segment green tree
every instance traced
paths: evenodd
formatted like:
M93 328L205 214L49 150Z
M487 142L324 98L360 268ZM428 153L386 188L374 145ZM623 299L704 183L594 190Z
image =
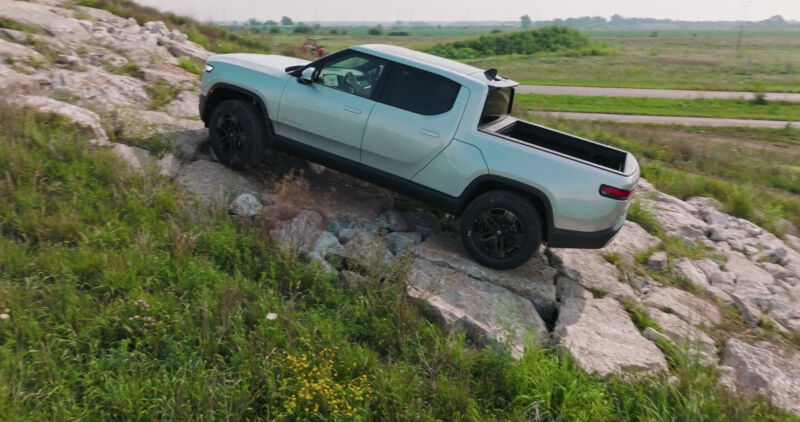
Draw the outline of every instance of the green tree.
M259 26L262 24L255 18L250 18L248 21L248 25L251 26Z
M526 29L530 28L532 24L532 21L528 14L521 16L521 28Z
M383 33L383 28L380 24L375 27L369 29L368 32L369 35L382 35Z
M281 25L293 25L293 23L292 19L286 16L283 16L281 20Z

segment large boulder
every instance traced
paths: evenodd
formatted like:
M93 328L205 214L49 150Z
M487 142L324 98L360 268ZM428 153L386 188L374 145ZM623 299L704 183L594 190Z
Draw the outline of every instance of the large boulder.
M635 222L630 221L626 221L620 230L611 242L599 251L604 254L617 254L621 262L630 267L636 263L635 256L638 252L646 251L661 244L661 240L651 235Z
M313 250L324 229L324 218L317 212L313 210L303 210L293 219L280 222L270 233L270 237L284 247L293 253L302 256L306 255Z
M502 287L531 301L545 318L549 318L555 310L556 292L555 280L556 270L548 266L543 256L536 256L521 266L512 270L500 271L485 267L475 262L463 247L458 236L452 233L439 233L431 236L415 248L414 252L418 259L424 259L443 267L449 268L474 279L488 282Z
M164 111L171 116L181 118L190 118L197 119L199 116L198 103L199 105L199 94L194 91L183 91L177 95L175 99L169 103L164 107Z
M626 372L651 371L665 371L667 367L664 355L655 344L643 337L634 325L629 316L614 299L608 297L599 299L587 299L570 297L563 299L553 334L553 340L556 345L567 350L580 366L587 371L603 374Z
M406 279L407 293L410 297L423 303L431 316L440 323L451 329L465 332L468 337L479 344L499 343L508 345L513 356L520 358L527 347L535 343L542 345L547 344L548 334L544 323L531 302L493 283L477 280L459 271L419 258L414 263Z
M93 111L77 106L45 97L28 95L30 96L22 96L12 97L12 102L18 105L33 108L41 112L52 113L65 117L79 126L89 129L91 136L95 139L102 141L108 140L107 135L101 123L100 117Z
M19 60L25 61L29 61L31 58L38 61L42 61L43 57L40 53L26 46L12 42L10 42L0 38L0 62L11 62Z
M204 160L199 160L182 167L176 179L179 184L205 204L215 205L226 209L230 199L241 193L247 192L259 195L265 188L259 183L251 180L221 164Z
M66 17L53 12L50 8L44 5L22 1L9 1L5 0L0 8L0 19L8 20L32 27L39 28L49 35L54 36L65 42L73 44L79 44L89 38L89 34L83 26L75 19L70 17Z
M784 350L774 345L764 342L752 345L731 337L725 344L725 352L723 364L733 368L738 392L752 394L759 394L770 399L775 405L800 416L800 359L800 355L795 351Z
M715 305L696 296L686 291L672 287L662 287L660 288L653 288L647 295L643 297L642 302L646 308L654 309L668 312L674 314L687 323L694 325L704 324L707 328L722 322L722 315Z
M94 107L103 112L111 112L122 106L128 106L133 107L140 111L149 104L150 100L141 81L133 77L109 73L99 68L90 67L87 71L82 72L59 69L51 71L51 81L53 89L68 93L80 99L80 104Z
M117 118L116 123L119 136L125 138L145 138L157 135L162 135L179 136L179 133L189 131L202 131L206 133L203 129L204 125L202 121L177 118L163 112L155 111L139 110L129 107L122 107L117 109Z
M672 313L665 312L659 309L648 308L647 313L659 327L659 332L665 335L682 350L691 355L697 355L703 364L712 364L717 362L715 341L711 337L696 326L685 321L678 316Z
M578 282L587 289L606 292L612 297L619 300L634 298L635 294L631 286L620 281L618 269L599 255L596 251L580 249L561 249L551 248L547 250L551 263L558 268L559 274Z

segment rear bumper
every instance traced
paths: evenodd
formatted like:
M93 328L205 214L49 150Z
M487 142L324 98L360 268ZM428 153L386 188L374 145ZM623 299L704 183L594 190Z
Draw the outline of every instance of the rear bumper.
M567 248L594 249L598 249L602 248L612 240L622 227L620 224L619 226L595 232L585 232L559 229L553 228L548 234L548 238L547 243L548 247Z

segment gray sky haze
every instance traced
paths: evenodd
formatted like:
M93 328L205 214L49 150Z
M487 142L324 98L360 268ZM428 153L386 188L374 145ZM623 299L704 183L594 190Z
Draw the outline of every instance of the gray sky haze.
M284 14L297 21L406 21L517 20L521 15L528 14L534 20L589 16L602 16L608 18L614 14L630 17L668 18L678 20L748 20L762 20L775 15L781 15L788 20L800 20L800 0L624 0L509 0L497 1L475 0L252 0L135 0L142 4L196 18L204 21L243 20L250 18L279 20Z

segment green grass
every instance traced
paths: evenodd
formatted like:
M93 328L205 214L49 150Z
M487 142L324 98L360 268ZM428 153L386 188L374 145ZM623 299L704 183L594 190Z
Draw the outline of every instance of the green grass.
M516 106L522 108L543 111L566 111L600 113L650 115L712 117L725 118L800 121L800 108L795 102L772 101L765 104L756 104L750 100L704 99L675 99L620 97L520 94L515 96Z
M196 59L195 59L185 57L180 59L180 67L189 72L198 75L202 75L204 68L204 63Z
M659 38L651 38L644 32L604 33L586 32L592 42L600 43L615 51L615 55L528 57L491 57L478 60L473 59L465 61L481 68L497 68L500 74L526 84L683 89L779 92L800 92L800 49L795 48L798 30L745 31L740 51L736 49L738 33L718 31L695 31L697 36L681 31L660 30Z
M144 87L144 88L151 100L149 108L154 110L162 107L166 105L176 98L178 94L182 91L181 87L175 85L171 85L162 80L159 80Z
M262 226L236 224L224 211L195 208L168 180L130 173L105 151L88 149L85 136L63 120L3 107L0 116L5 125L0 137L0 168L4 168L0 190L0 309L11 317L0 321L0 420L264 419L273 420L645 420L796 420L761 401L743 397L732 400L714 384L714 373L703 368L674 366L679 382L670 384L664 376L601 377L581 371L568 356L549 349L529 350L520 361L513 360L503 347L473 349L463 336L449 335L429 323L403 293L403 267L381 277L368 277L352 288L313 266L299 263L268 244Z
M14 30L25 32L31 34L42 34L44 31L39 28L30 26L23 24L10 20L4 19L0 19L0 28L4 28Z

